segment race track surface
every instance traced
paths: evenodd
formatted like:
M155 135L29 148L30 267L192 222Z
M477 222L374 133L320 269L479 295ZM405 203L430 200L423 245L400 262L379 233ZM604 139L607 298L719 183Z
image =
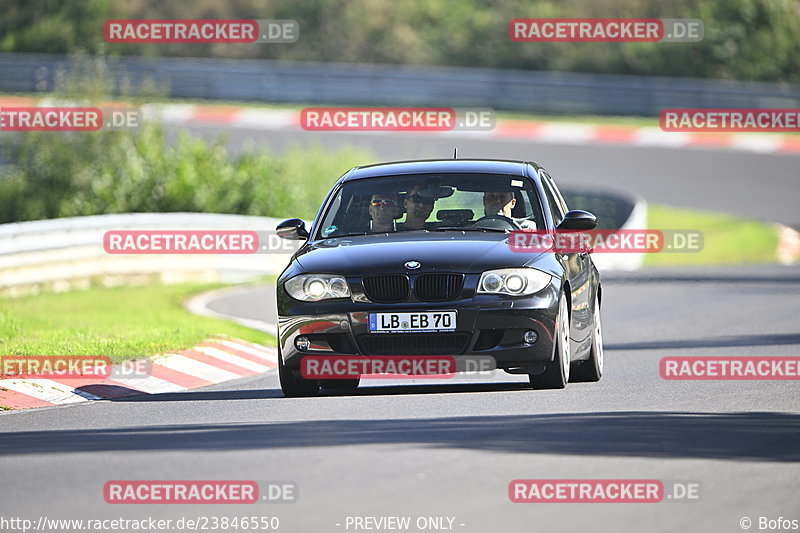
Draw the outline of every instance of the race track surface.
M772 266L642 272L604 277L604 331L606 346L606 376L597 384L571 384L563 391L529 391L524 378L497 372L492 379L454 380L432 384L428 380L369 383L352 394L331 394L309 399L283 399L275 372L201 390L0 414L0 471L7 482L0 491L0 504L6 516L65 518L244 516L279 516L282 531L344 532L347 516L454 516L453 530L466 532L595 531L740 531L739 519L750 516L756 530L758 516L800 518L797 495L800 478L800 398L796 381L666 381L659 378L658 361L665 356L737 355L798 356L797 302L800 295L800 268ZM297 503L241 506L110 505L103 502L103 484L114 479L247 479L295 482L300 491ZM513 504L507 494L509 481L519 478L554 479L608 478L698 482L703 488L700 501L641 504ZM217 310L264 319L264 303L273 297L272 287L262 287L213 303Z

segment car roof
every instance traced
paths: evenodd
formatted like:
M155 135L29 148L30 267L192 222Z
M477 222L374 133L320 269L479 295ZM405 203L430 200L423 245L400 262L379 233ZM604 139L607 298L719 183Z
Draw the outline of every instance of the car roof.
M438 160L420 160L391 162L355 167L341 177L343 182L360 179L385 176L422 174L429 173L480 173L528 176L524 168L528 165L539 166L532 163L522 161L508 160L468 159L442 159Z

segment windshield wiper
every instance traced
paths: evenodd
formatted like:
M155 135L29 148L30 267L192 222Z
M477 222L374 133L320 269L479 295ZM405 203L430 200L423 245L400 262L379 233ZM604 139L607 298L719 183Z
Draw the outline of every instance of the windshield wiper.
M320 236L319 240L339 239L342 238L354 236L360 236L365 235L376 234L378 233L358 232L356 233L349 233L340 235L330 236Z

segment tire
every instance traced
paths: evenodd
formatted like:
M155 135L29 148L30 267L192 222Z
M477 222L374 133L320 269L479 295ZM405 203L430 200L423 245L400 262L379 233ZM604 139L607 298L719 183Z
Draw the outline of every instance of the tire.
M566 297L562 292L559 302L559 309L556 319L554 356L552 361L547 364L544 373L537 375L529 374L530 384L536 389L564 389L569 380L570 374L570 366L569 315Z
M325 379L319 380L320 387L325 390L353 390L357 389L360 383L360 378L356 378L354 379Z
M320 388L318 380L310 380L295 376L293 371L285 366L283 362L282 356L279 351L278 371L281 388L286 397L309 397L318 396Z
M600 314L600 302L596 296L594 302L591 351L589 359L577 365L573 368L571 381L576 382L596 382L600 380L602 376L604 367L604 359L602 333Z

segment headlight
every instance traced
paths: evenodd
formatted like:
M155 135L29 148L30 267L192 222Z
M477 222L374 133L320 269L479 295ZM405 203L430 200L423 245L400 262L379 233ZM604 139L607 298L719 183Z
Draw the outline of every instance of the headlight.
M349 286L346 281L342 276L326 274L310 274L306 275L299 275L285 282L284 286L289 295L295 299L303 301L317 301L327 299L331 299L346 298L350 296Z
M503 294L515 296L530 295L542 290L550 283L552 276L544 272L529 268L510 268L487 271L482 274L479 283L477 293L482 294Z

